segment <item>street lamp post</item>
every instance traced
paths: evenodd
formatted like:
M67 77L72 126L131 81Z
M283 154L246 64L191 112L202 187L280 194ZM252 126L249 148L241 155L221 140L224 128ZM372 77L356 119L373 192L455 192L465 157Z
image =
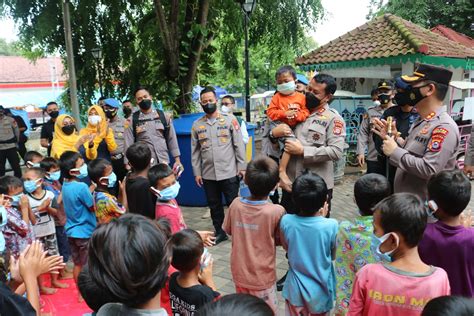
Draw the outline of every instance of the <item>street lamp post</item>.
M251 117L250 114L250 87L249 60L248 37L248 25L250 18L250 16L256 4L256 0L238 0L244 13L244 23L245 43L244 41L245 49L244 53L245 61L245 95L246 121L250 122Z
M97 65L99 80L99 89L101 97L103 96L102 81L101 64L102 56L102 52L101 48L95 48L91 50L93 57L96 61Z
M267 91L271 90L270 89L270 79L269 74L270 64L269 62L265 62L264 65L266 70L267 82Z

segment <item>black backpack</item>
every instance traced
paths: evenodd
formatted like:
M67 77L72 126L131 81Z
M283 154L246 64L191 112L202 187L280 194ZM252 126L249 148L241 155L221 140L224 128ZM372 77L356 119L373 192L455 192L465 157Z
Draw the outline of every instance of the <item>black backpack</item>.
M143 122L154 121L159 119L163 125L164 127L164 136L165 140L167 140L169 132L170 127L169 124L166 119L165 114L163 111L158 109L157 111L158 113L158 118L148 119L139 120L139 116L141 112L142 111L137 111L132 114L132 130L135 142L136 140L136 129L139 122Z

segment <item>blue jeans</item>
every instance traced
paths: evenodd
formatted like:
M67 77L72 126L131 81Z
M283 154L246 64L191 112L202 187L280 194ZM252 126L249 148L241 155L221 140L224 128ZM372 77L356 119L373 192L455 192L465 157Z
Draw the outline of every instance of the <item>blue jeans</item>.
M64 263L68 261L71 254L70 248L67 236L65 232L64 226L56 226L56 236L60 255L63 256Z

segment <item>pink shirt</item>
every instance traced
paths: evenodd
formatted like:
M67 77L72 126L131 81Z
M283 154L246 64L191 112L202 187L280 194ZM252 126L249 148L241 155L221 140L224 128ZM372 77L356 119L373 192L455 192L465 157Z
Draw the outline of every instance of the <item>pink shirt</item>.
M427 302L433 298L445 295L450 295L450 286L446 272L442 268L432 267L428 273L420 274L415 274L397 269L391 266L380 263L369 264L361 268L357 274L354 283L353 290L349 306L349 311L348 316L354 315L415 316L420 315Z
M276 245L280 244L279 239L279 222L285 211L283 207L266 201L249 201L243 198L235 198L229 208L222 227L227 234L232 235L231 270L235 285L244 288L252 290L262 290L271 288L276 282L275 260L276 256Z
M172 199L169 203L157 201L155 208L155 217L156 219L164 217L170 222L171 230L172 234L173 234L187 228L181 210L176 201L176 200Z

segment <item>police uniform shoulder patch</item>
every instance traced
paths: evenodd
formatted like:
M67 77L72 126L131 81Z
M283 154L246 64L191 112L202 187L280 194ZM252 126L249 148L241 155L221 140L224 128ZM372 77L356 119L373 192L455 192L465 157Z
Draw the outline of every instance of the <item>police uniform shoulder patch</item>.
M232 121L232 124L235 130L238 131L240 130L240 126L237 120L237 119L234 118Z
M334 122L333 133L333 134L338 136L342 134L343 128L344 125L342 121L336 119Z
M429 151L433 152L437 152L441 151L442 147L442 145L446 137L449 133L449 132L446 128L438 127L433 130L431 137L428 147Z

